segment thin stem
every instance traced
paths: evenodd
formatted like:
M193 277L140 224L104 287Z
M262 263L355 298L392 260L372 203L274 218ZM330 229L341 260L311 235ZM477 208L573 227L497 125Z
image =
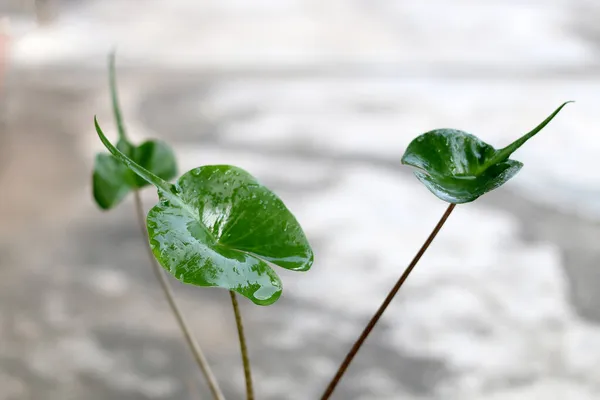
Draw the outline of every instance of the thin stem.
M211 392L215 400L226 400L220 388L204 354L194 337L176 301L170 284L162 268L156 260L149 246L145 246L146 248L156 277L161 286L172 312L176 319L181 331L198 366L205 377ZM134 195L136 213L140 229L145 238L147 238L147 233L144 214L143 207L139 191L135 190Z
M109 55L108 65L109 73L109 84L111 95L111 100L113 111L113 113L117 127L119 136L119 140L121 140L128 143L127 133L124 125L120 107L119 103L117 87L117 80L115 66L115 55L116 51L114 49Z
M429 236L402 275L387 296L377 311L371 319L347 355L320 400L326 400L330 398L339 382L355 356L399 290L407 279L409 275L432 242L457 204L450 204L441 218Z
M253 386L251 374L251 370L247 347L245 337L241 314L239 308L237 300L236 295L233 291L229 291L230 295L234 313L237 327L242 359L244 371L246 387L246 400L254 400Z

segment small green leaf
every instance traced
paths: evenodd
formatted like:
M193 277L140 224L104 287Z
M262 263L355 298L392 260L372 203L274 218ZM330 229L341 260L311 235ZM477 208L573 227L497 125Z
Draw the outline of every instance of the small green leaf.
M95 200L99 207L105 210L111 209L121 202L126 195L130 192L131 188L127 181L130 173L129 169L111 155L109 154L96 154L92 181L93 185L93 195Z
M459 204L473 201L482 195L501 186L515 175L524 165L518 161L509 159L510 155L523 145L524 143L543 129L561 110L569 102L565 102L533 130L506 147L498 150L474 136L462 131L451 129L440 129L427 132L417 137L411 142L402 158L402 163L416 168L415 175L429 190L439 198L447 202Z
M293 215L279 198L243 169L228 165L206 166L194 169L182 175L174 185L170 184L133 161L111 144L105 137L96 119L96 130L102 142L113 155L143 179L157 187L160 201L148 212L147 221L150 245L154 254L161 265L182 282L200 286L219 287L235 291L259 305L273 304L281 296L282 286L280 280L270 263L290 270L305 271L312 267L313 253L301 227Z
M177 171L175 156L170 147L164 142L156 140L150 140L143 143L139 146L133 149L133 155L132 159L137 163L161 178L168 181L176 177ZM141 188L149 184L137 175L134 176L136 188Z
M146 187L148 183L130 170L125 165L110 154L97 154L92 179L94 198L99 207L105 210L113 208L119 204L130 191ZM172 180L177 175L177 168L174 154L168 145L161 141L149 140L137 147L129 144L116 146L121 151L136 162L165 180ZM122 150L127 149L129 154ZM124 143L119 140L119 144Z
M176 158L170 147L162 141L150 140L143 143L137 147L128 140L123 120L118 98L115 67L115 56L114 52L109 55L109 83L111 94L113 112L119 136L117 144L117 149L140 165L164 180L172 180L177 174ZM97 154L92 180L94 198L99 207L105 210L113 208L121 202L129 191L146 187L148 183L130 170L110 154Z

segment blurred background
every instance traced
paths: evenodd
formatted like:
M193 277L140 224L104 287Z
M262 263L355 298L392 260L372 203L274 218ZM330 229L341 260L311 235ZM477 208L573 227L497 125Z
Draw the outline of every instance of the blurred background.
M5 67L0 102L0 400L210 399L208 389L189 355L150 268L130 197L114 211L102 214L92 202L90 180L94 152L103 150L91 123L95 113L112 139L116 137L110 109L106 64L107 53L116 45L121 98L129 133L137 141L152 136L172 143L183 171L203 164L230 163L246 169L281 196L302 223L316 252L316 263L308 274L278 270L286 286L282 298L271 307L258 307L241 298L258 399L316 400L356 337L447 207L421 186L399 159L410 140L424 131L447 127L468 131L496 146L503 146L534 127L564 101L575 100L544 131L513 156L526 165L510 183L474 203L458 207L360 353L336 392L335 399L461 400L600 399L600 246L600 174L597 163L600 152L600 2L585 0L37 0L0 0L0 64ZM226 291L185 286L173 280L176 294L229 399L243 399L243 378L234 321ZM143 196L148 209L157 195L148 189Z

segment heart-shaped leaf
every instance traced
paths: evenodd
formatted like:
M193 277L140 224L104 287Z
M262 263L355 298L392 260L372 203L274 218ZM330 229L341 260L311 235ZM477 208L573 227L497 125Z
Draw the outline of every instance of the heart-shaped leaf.
M113 112L119 134L119 140L116 146L119 150L137 163L161 178L165 180L173 179L177 174L176 160L173 151L166 143L156 140L149 140L137 147L129 141L126 134L118 99L115 68L115 56L113 52L109 58L109 79ZM92 182L94 199L101 209L110 209L118 205L131 190L136 190L148 185L146 181L135 174L110 154L97 154L95 161Z
M220 287L237 292L259 305L270 305L281 296L282 285L278 276L269 264L274 264L290 270L305 271L312 267L313 253L301 227L295 218L278 197L243 169L227 165L205 166L189 171L179 178L175 184L170 184L136 163L111 144L104 135L97 121L95 121L96 130L101 140L113 156L146 181L157 187L160 201L148 212L147 223L151 249L161 265L178 279L183 282L201 286Z
M402 163L416 168L415 175L431 192L444 201L456 204L470 202L484 194L501 186L515 175L524 166L521 162L509 159L509 156L519 148L528 140L542 130L560 111L569 102L565 102L534 129L503 149L498 150L474 136L462 131L451 129L439 129L424 133L413 140L409 145L402 158Z

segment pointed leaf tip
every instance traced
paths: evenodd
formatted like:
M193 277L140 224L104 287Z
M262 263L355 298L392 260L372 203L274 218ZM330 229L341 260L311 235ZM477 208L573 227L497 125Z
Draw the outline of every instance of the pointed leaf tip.
M549 124L566 105L575 101L567 101L561 105L551 114L543 121L532 130L513 142L509 145L504 148L499 150L494 158L490 161L489 166L505 160L513 153L517 150L526 142L538 133Z

